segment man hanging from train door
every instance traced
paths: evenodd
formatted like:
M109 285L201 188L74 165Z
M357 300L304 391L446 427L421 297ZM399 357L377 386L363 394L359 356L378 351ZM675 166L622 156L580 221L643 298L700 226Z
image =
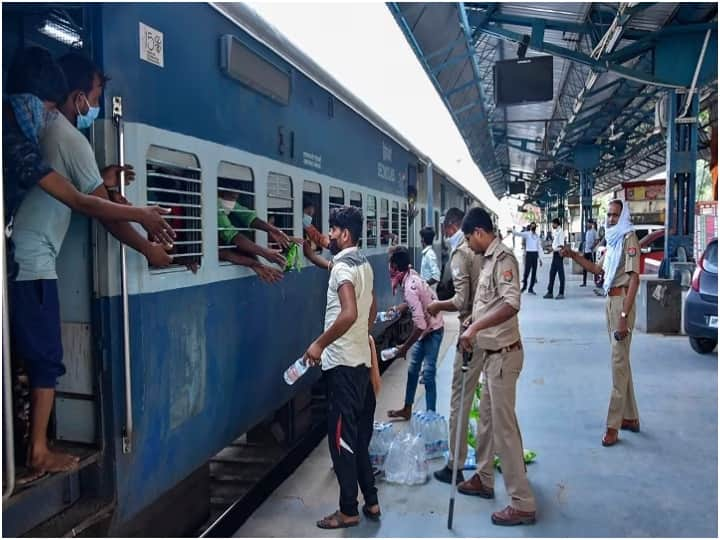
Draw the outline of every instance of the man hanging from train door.
M49 449L47 437L47 427L53 404L57 379L65 373L62 358L59 306L55 269L55 257L61 246L47 242L40 233L49 231L52 238L66 231L70 218L59 224L54 218L58 213L69 214L74 209L92 217L122 220L132 219L141 223L165 242L171 242L174 234L171 227L159 216L167 211L156 208L135 208L88 196L59 173L55 164L49 164L41 155L41 137L49 122L60 116L55 110L57 101L49 95L59 88L66 94L66 82L62 71L48 51L39 47L30 47L20 51L13 60L8 71L8 106L3 103L3 165L6 211L10 203L12 222L12 243L16 248L9 271L10 322L14 353L23 361L28 372L31 391L31 419L27 465L31 472L28 481L49 472L58 472L71 469L77 465L78 457ZM21 200L18 191L19 183L27 190L31 178L37 183Z
M323 376L327 384L328 412L328 440L335 473L340 487L339 509L316 523L320 529L335 529L356 526L359 522L357 495L359 485L364 497L363 513L368 519L379 520L380 511L372 466L369 455L369 445L372 434L375 408L375 396L371 382L371 354L368 336L370 327L375 318L376 307L373 286L373 273L370 263L359 251L357 245L362 234L363 218L361 210L350 205L331 210L330 219L330 250L334 255L328 286L324 331L308 348L304 356L306 363L322 366Z

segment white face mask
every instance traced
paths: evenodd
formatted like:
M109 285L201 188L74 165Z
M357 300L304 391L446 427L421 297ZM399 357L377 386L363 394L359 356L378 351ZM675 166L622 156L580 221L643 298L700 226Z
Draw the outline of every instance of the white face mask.
M220 198L219 201L225 213L228 214L232 211L236 204L236 201L223 199L224 198Z
M307 228L308 227L312 225L312 220L313 220L312 216L305 214L303 214L303 226Z

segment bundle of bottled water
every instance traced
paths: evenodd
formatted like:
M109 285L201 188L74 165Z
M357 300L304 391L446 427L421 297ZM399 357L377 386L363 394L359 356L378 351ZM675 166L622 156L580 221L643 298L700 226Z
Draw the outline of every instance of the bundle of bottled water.
M427 459L442 458L448 450L448 427L445 418L434 411L415 411L411 417L411 433L423 436L425 444Z
M386 481L406 485L416 485L425 483L428 478L428 466L425 453L425 444L422 436L406 432L398 434L392 441L384 464Z
M369 451L371 464L380 471L384 470L384 465L391 443L395 437L395 433L393 428L393 424L389 422L374 422L373 434L369 446Z

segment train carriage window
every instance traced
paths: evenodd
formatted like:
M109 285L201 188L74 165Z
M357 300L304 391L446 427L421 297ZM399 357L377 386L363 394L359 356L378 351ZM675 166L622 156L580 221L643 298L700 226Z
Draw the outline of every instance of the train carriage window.
M397 244L400 237L400 224L399 203L396 201L391 201L391 233L394 239L394 244Z
M367 247L377 247L377 207L376 196L368 195L366 222L367 236Z
M385 199L380 199L380 241L381 245L388 245L390 240L390 228L388 212L388 201Z
M356 191L350 191L349 200L349 205L358 208L362 211L363 205L362 198L362 194ZM358 241L358 247L363 247L363 238L361 237Z
M400 216L400 244L408 246L408 207L407 203L402 203L401 207Z
M255 242L255 230L249 227L255 216L255 205L254 178L252 170L248 167L227 162L220 162L218 169L218 200L217 219L218 241L219 250L232 249L234 245L233 239L236 234L242 234L252 241Z
M312 224L319 232L323 231L322 222L322 201L321 186L319 183L305 180L303 186L303 212L310 204L314 208L314 212L312 216ZM323 248L320 246L315 246L314 249L316 253L321 253ZM307 235L303 236L307 239Z
M203 253L202 227L201 171L198 158L194 154L152 145L148 149L146 166L147 180L147 204L170 208L171 212L165 219L175 230L177 235L172 252L173 258L173 267L186 266L194 270L200 265Z
M329 192L329 208L331 212L335 208L341 207L345 205L344 193L343 189L337 187L331 186Z
M268 176L267 195L267 208L268 222L283 231L289 236L294 236L293 190L292 181L291 177L283 174L271 172ZM273 249L278 249L279 245L268 240L268 246Z

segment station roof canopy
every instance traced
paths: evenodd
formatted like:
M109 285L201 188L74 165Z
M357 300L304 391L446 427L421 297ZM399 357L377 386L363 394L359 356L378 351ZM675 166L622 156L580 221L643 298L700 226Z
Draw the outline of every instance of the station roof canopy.
M717 79L717 3L555 3L392 3L388 6L457 125L475 161L498 198L507 194L510 181L525 180L530 201L542 202L555 194L578 192L577 170L593 170L596 194L624 181L637 179L665 168L665 138L656 118L656 103L672 89L690 88L698 65L697 85L702 107L712 107L712 121L717 119ZM553 55L553 99L545 102L504 106L495 104L494 65L499 61L517 58L526 53L526 57ZM707 148L710 144L701 128L699 149Z

